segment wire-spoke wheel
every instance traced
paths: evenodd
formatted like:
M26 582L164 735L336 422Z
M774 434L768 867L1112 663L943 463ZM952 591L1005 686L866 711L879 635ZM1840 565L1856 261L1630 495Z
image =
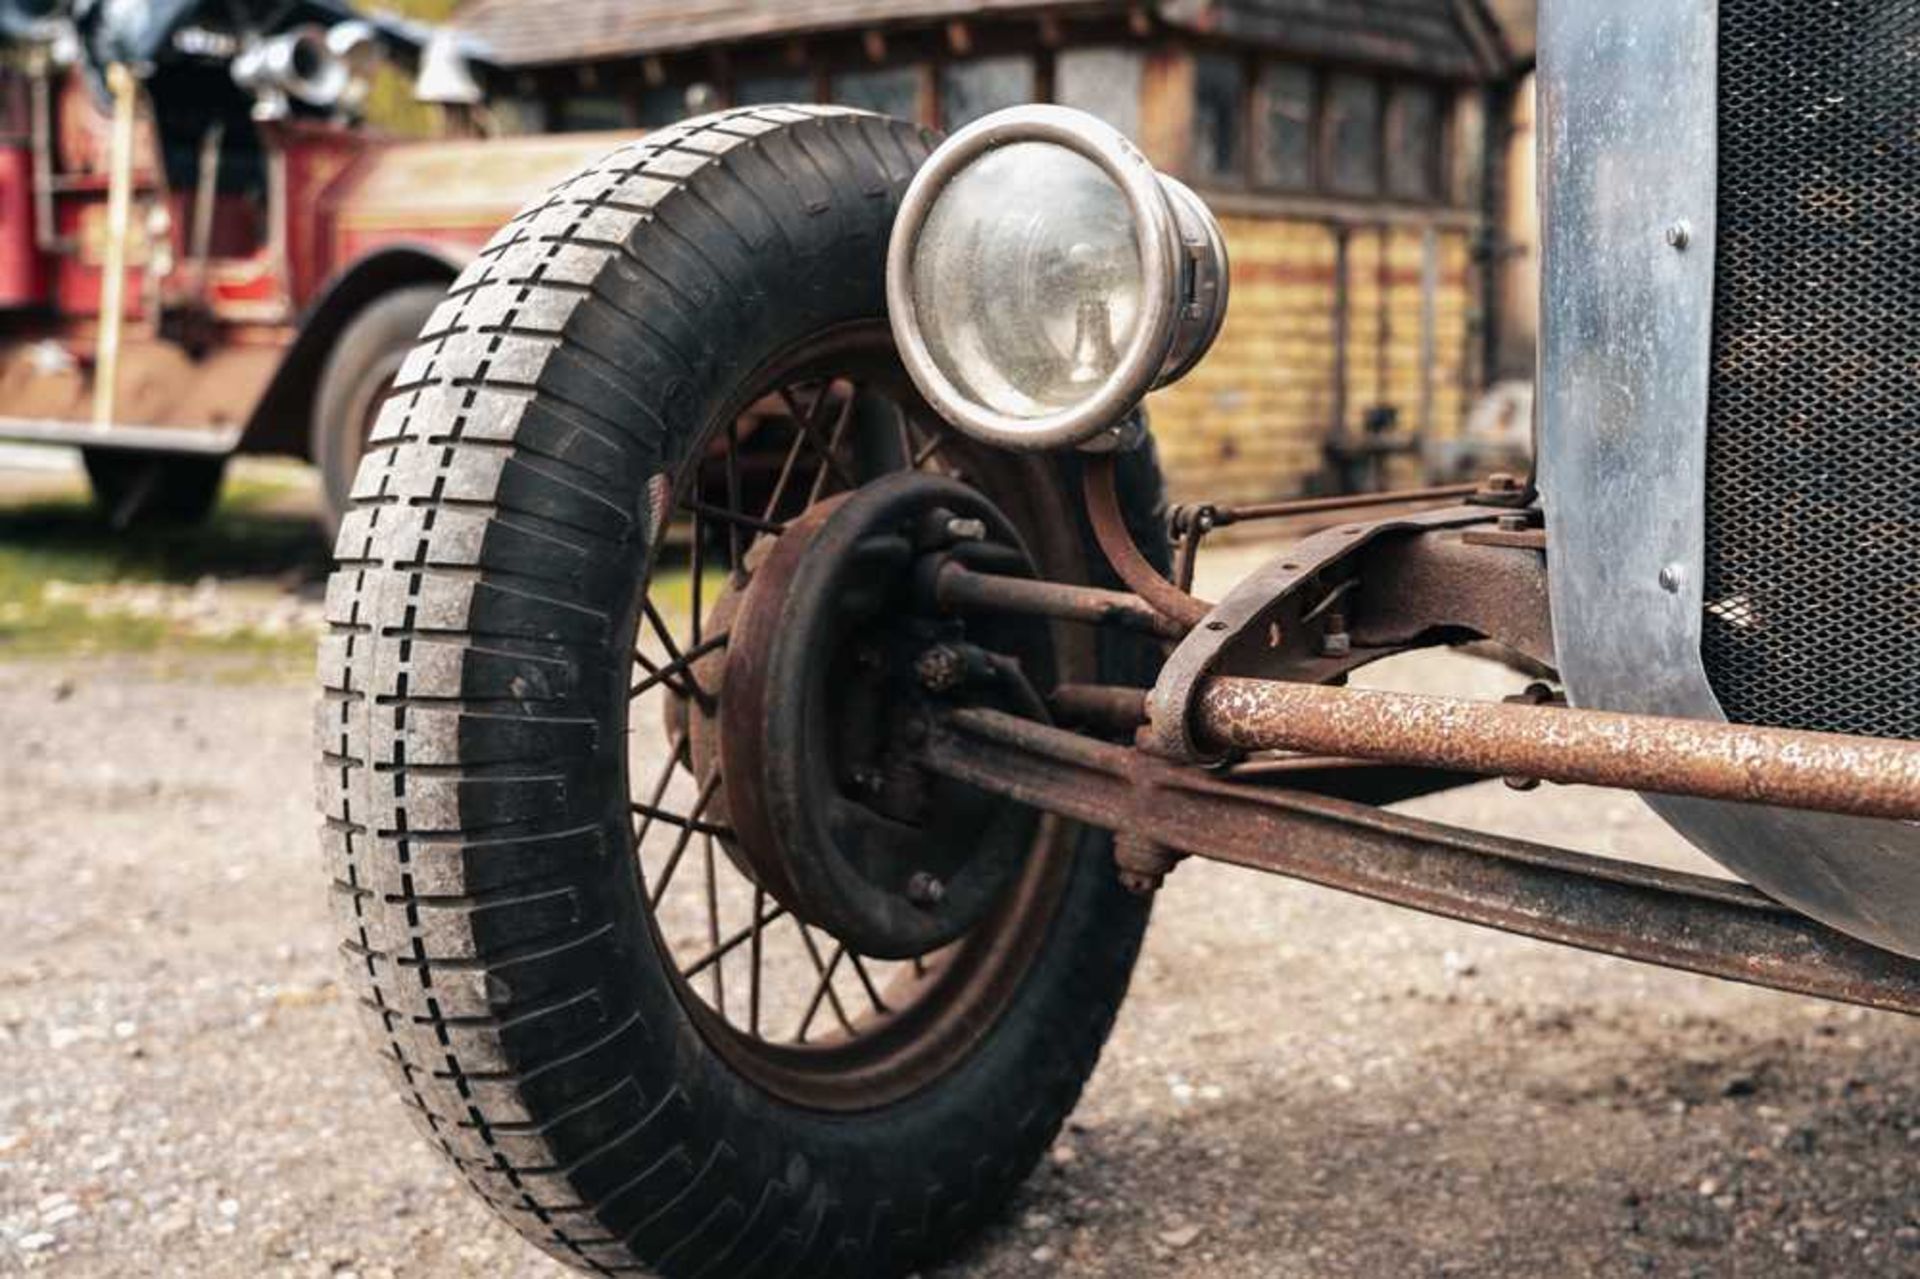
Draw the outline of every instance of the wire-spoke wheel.
M420 1128L474 1190L537 1245L583 1269L717 1275L901 1273L934 1260L1005 1200L1063 1122L1097 1058L1136 957L1147 908L1118 887L1107 838L916 775L889 735L911 729L900 663L942 626L878 587L915 581L887 535L870 539L891 569L847 561L832 591L805 585L848 522L942 501L954 539L992 525L998 553L1058 581L1105 580L1075 494L1077 461L997 453L946 432L915 396L886 337L881 262L896 201L928 143L911 125L828 108L729 111L648 136L562 184L500 232L436 310L381 413L340 532L318 718L325 838L347 964L381 1061ZM1138 639L1062 626L1015 634L967 618L969 637L1011 658L1034 706L1050 681L1150 679L1153 656ZM841 910L802 849L797 812L827 814L806 832L856 829L884 910ZM1142 544L1161 556L1158 477L1145 451L1124 463L1127 506ZM819 655L793 637L755 656L796 612L821 620ZM771 688L797 670L806 701ZM888 915L904 894L925 916Z
M716 734L731 621L766 549L802 511L893 474L935 474L987 484L1023 515L1043 557L1058 566L1079 561L1078 532L1061 512L1038 509L1023 486L1051 483L1044 465L997 454L949 431L914 393L883 324L867 323L805 341L755 376L743 413L717 423L674 481L652 488L655 552L635 631L628 737L634 844L653 926L704 1034L746 1074L795 1101L825 1108L870 1108L936 1078L1003 1009L1059 897L1076 833L1055 821L1035 821L1021 874L992 913L963 938L902 957L879 958L813 924L756 878L728 821L728 783L717 751L700 740ZM1090 679L1094 658L1090 642L1063 655ZM685 550L673 572L662 567L683 537ZM855 701L844 713L871 717L874 705ZM849 786L880 785L880 778L855 774ZM789 749L789 743L765 741L765 751Z

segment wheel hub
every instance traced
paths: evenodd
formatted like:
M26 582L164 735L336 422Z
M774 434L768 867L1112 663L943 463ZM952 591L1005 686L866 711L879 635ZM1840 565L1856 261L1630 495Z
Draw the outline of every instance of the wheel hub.
M953 557L977 569L1033 575L1032 560L1010 522L982 494L947 476L898 474L807 510L778 537L732 609L717 719L729 851L760 886L805 922L824 928L862 953L895 960L925 953L959 938L985 916L1033 848L1037 814L919 770L911 758L941 700L957 698L1029 714L1052 677L1053 659L1046 625L1022 618L962 622L937 613L930 588L941 563Z

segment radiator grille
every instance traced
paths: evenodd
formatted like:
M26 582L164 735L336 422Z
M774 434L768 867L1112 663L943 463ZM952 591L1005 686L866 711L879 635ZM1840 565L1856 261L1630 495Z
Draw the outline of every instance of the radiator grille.
M1733 721L1920 739L1920 265L1920 0L1721 0L1718 244L1707 460L1704 658L1714 690Z

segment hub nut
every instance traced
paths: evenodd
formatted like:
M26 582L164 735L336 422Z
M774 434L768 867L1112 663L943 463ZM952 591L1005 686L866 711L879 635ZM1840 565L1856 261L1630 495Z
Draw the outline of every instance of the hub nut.
M1042 825L1036 812L924 773L916 752L895 745L927 730L934 689L966 690L969 699L996 710L1020 708L993 665L1001 656L1049 684L1054 666L1049 628L1029 620L993 617L957 622L934 612L918 588L930 557L988 551L949 541L948 522L968 518L986 527L993 560L1027 576L1036 572L1013 524L982 495L950 476L904 472L877 480L834 502L816 504L780 532L742 594L728 631L717 734L729 841L765 892L808 926L823 929L864 957L903 960L952 943L986 918L1022 872Z

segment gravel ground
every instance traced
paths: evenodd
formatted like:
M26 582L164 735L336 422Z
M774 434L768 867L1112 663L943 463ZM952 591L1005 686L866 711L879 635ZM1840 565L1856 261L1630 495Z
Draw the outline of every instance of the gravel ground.
M1920 1043L1910 1022L1558 950L1226 868L1190 863L1171 877L1121 1024L1071 1126L1004 1220L939 1276L1593 1273L1920 1273ZM313 832L305 684L225 682L211 659L196 679L162 678L131 664L0 663L8 781L0 796L0 1269L83 1275L561 1274L485 1213L420 1142L371 1065L340 989ZM1521 796L1493 784L1421 802L1422 813L1700 868L1633 799L1552 787ZM1387 678L1410 687L1471 670L1446 658L1417 660Z

